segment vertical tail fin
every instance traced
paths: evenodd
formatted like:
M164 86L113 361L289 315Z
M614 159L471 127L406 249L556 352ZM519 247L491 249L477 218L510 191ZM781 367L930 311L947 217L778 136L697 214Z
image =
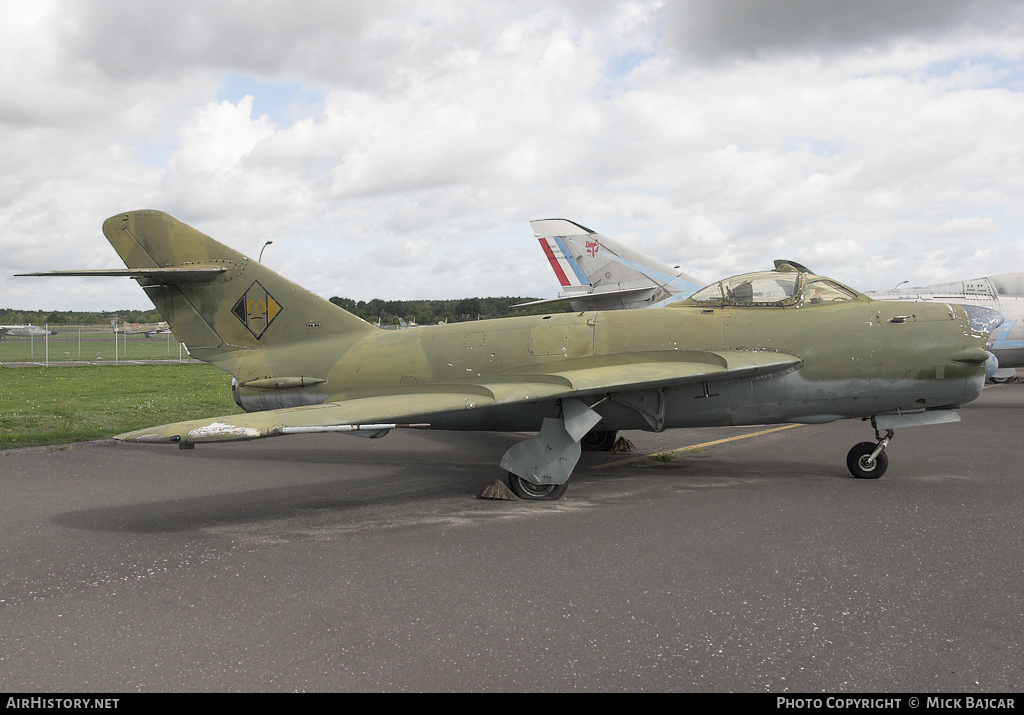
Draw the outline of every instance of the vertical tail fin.
M613 309L623 307L645 307L687 297L703 285L700 281L678 270L623 245L571 221L562 219L531 220L531 226L563 288L559 298L568 298L575 309Z
M368 323L286 279L275 272L168 215L159 211L144 210L122 213L107 219L103 225L103 233L130 269L120 274L134 276L169 324L175 337L186 345L195 357L213 362L223 352L277 345L329 334L370 332L375 329Z
M567 288L571 286L590 286L590 281L562 237L550 237L542 236L537 238L562 288Z

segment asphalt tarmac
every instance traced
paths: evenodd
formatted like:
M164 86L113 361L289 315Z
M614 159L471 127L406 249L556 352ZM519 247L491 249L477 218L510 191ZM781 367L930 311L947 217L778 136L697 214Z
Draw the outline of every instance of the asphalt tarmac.
M501 473L496 462L519 435L396 431L377 441L341 435L299 436L183 451L159 446L112 444L0 452L0 691L468 691L1015 692L1024 689L1024 492L1021 472L1024 384L989 387L956 424L900 430L888 449L889 471L881 480L854 480L844 466L848 448L873 436L866 422L844 422L767 432L765 427L631 433L635 454L584 453L564 499L548 503L484 500L476 496ZM651 452L669 457L624 461ZM687 452L672 450L725 439Z

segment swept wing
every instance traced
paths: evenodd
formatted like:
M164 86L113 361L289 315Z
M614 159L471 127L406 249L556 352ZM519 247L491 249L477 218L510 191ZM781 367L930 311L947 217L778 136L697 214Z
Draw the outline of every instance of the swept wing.
M118 435L117 439L126 441L191 443L247 440L282 435L315 428L347 428L359 426L390 427L407 420L428 420L432 416L459 411L511 405L555 398L601 396L618 392L758 376L795 367L801 362L799 357L784 352L727 350L673 352L651 358L592 364L597 361L585 361L552 372L512 373L470 383L447 383L397 387L365 396L352 396L342 400L333 395L323 404L180 422Z

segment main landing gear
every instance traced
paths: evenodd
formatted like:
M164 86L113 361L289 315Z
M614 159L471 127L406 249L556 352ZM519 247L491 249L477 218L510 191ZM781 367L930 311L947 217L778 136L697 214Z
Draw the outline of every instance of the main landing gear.
M895 434L891 428L887 430L885 436L881 437L876 427L875 434L878 443L863 442L856 445L850 450L847 456L847 465L849 470L854 477L860 479L877 479L885 474L888 464L888 459L884 450Z
M580 443L582 450L587 451L607 451L611 450L615 443L617 438L617 431L613 430L591 430L581 438Z
M602 419L601 415L577 398L567 398L560 400L562 415L557 418L544 418L541 429L535 436L514 445L505 453L499 465L509 472L509 486L513 493L521 499L534 500L554 500L560 498L566 491L569 478L581 454L581 441Z
M512 492L521 499L530 500L556 500L562 497L568 488L568 481L561 484L536 484L509 471L508 476L509 485Z

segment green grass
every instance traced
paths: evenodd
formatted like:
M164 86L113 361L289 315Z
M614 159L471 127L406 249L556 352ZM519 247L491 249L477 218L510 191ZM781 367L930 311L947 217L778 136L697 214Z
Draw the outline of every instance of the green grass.
M677 455L670 453L665 453L661 453L649 455L644 459L640 459L633 464L633 468L646 468L654 464L650 460L661 463L667 463L673 461Z
M241 412L231 397L230 376L207 364L0 368L0 449L66 443L108 438L119 433L172 422Z

